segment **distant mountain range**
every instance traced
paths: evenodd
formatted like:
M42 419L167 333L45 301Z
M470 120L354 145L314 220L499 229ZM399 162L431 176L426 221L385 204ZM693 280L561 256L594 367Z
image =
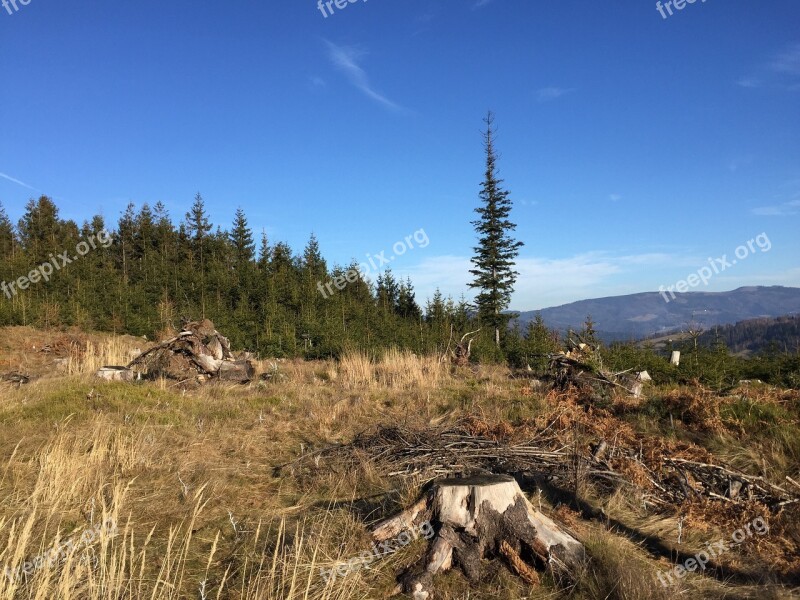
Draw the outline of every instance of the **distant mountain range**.
M588 314L592 316L598 336L605 341L639 339L684 330L692 323L699 324L704 330L716 325L734 324L749 319L774 317L800 314L800 289L780 286L765 287L744 287L728 292L691 292L680 294L666 302L663 295L657 292L652 292L579 301L561 306L520 313L519 320L523 329L539 312L549 328L564 331L571 328L579 331Z

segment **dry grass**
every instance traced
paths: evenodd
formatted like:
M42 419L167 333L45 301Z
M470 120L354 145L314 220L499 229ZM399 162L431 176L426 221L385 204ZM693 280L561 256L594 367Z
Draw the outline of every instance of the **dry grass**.
M524 433L525 424L561 413L567 421L585 421L587 434L600 430L622 442L643 428L665 427L661 421L641 412L652 409L647 403L625 406L624 419L588 414L584 405L541 394L497 367L453 371L433 358L393 350L376 357L351 352L341 362L263 361L258 369L271 377L248 386L211 385L186 393L164 382L125 384L93 381L88 374L102 364L120 364L143 340L42 332L19 327L10 333L19 348L0 348L0 362L9 370L24 367L41 375L27 387L0 386L0 600L37 599L176 599L361 600L388 597L399 568L423 551L419 544L360 571L326 582L319 573L370 548L364 525L409 503L419 492L416 482L387 479L367 461L353 470L305 478L288 466L277 476L273 467L293 461L300 453L333 442L346 442L378 423L429 426L471 415L504 425L490 431ZM687 596L711 598L780 597L773 589L726 585L698 575L665 592L656 588L655 572L669 567L619 530L580 519L575 528L595 558L594 567L565 591L546 578L541 588L530 588L503 570L473 588L454 573L442 578L441 599L508 600L523 598L653 598ZM755 442L765 415L749 408L735 415L744 433L698 439L698 431L678 424L663 448L679 447L675 436L688 436L720 451L737 455L742 467L757 471L765 456L736 450ZM650 536L673 539L675 515L653 517L624 492L608 497L593 497L589 488L585 500L597 503L610 518ZM106 519L114 519L117 534L102 529L92 542L72 547L56 564L39 567L27 580L12 580L2 574L93 530ZM781 442L770 449L783 469L791 469L791 444ZM71 375L55 370L53 361L71 358L72 342L78 343ZM685 538L694 544L729 532L688 531ZM741 558L769 573L769 558L755 553ZM66 336L67 349L44 354L38 349ZM786 427L773 406L774 427ZM750 399L760 407L775 404L759 397ZM789 527L781 535L798 536L797 528ZM788 411L790 397L776 404Z
M338 378L347 389L367 388L385 388L395 390L414 389L438 389L449 377L449 365L442 363L437 356L419 356L409 351L395 348L386 351L377 360L362 352L352 350L343 356L339 365Z
M114 336L96 341L88 340L83 344L76 342L71 343L65 367L68 375L92 375L100 368L104 366L121 366L127 364L141 352L140 347L131 348L131 343L124 338Z

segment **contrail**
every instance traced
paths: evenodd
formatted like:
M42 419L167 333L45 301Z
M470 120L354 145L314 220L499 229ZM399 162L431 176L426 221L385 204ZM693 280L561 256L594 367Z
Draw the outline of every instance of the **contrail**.
M41 192L38 189L8 175L4 173L0 172L0 178L3 178L19 185L28 189L38 192Z

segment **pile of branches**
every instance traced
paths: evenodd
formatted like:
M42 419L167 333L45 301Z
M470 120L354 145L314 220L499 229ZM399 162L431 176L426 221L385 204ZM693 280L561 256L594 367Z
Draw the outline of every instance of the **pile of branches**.
M0 375L0 381L7 382L18 387L30 383L31 377L27 375L17 372L11 372L6 374Z
M602 361L598 348L591 344L581 341L570 340L569 349L565 352L549 355L549 370L552 377L554 389L563 391L573 388L586 392L604 395L615 388L623 390L632 396L639 397L642 393L643 383L650 380L646 372L638 373L633 373L629 370L616 373L609 372L603 368Z
M387 477L413 478L425 482L441 477L466 476L478 474L506 474L546 480L567 489L571 489L578 475L609 491L625 486L638 491L644 504L661 507L676 506L686 501L702 498L733 503L756 501L773 510L800 502L800 497L759 477L750 476L729 467L662 456L649 460L633 448L614 448L615 460L606 460L609 446L603 439L587 448L577 447L564 438L555 418L541 431L525 441L510 441L500 436L475 433L474 423L468 418L452 426L426 429L414 429L395 426L381 426L375 431L360 435L349 444L332 446L306 454L279 469L289 468L302 477L326 468L338 472L353 471L366 462ZM630 462L624 473L611 465Z
M183 326L180 334L159 344L136 357L127 367L143 374L150 378L164 378L180 381L195 380L200 382L210 379L242 383L248 383L254 376L255 370L251 360L237 360L231 351L229 340L220 334L210 320L206 319L198 322L186 322Z

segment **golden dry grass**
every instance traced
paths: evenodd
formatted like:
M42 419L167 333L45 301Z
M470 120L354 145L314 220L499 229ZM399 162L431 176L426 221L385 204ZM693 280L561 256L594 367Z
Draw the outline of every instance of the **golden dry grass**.
M167 382L123 384L94 381L90 375L98 365L121 363L142 340L91 336L75 350L73 374L47 367L47 361L70 356L36 356L28 359L7 349L0 360L41 370L30 386L0 386L0 600L33 599L288 599L357 600L388 597L399 569L421 553L423 545L414 545L364 570L326 581L319 573L370 548L364 524L409 503L420 490L415 482L387 479L367 462L352 472L328 473L309 480L287 467L278 475L273 467L293 461L299 453L333 442L344 442L381 422L423 427L469 415L514 427L566 408L497 367L453 370L436 359L393 350L376 357L352 352L339 362L262 361L258 370L271 378L245 386L211 385L185 393ZM547 579L540 588L530 588L504 571L473 588L454 573L441 579L441 599L574 598L665 598L680 595L713 598L780 597L780 590L722 584L706 577L693 576L667 592L654 587L656 571L669 567L632 540L598 522L580 521L575 529L592 554L596 566L571 589L563 590ZM670 538L676 524L673 516L650 516L625 492L608 498L594 497L588 488L585 500L595 502L608 516L646 534ZM74 545L55 564L39 566L27 579L16 580L2 575L94 530L110 518L118 527L114 535L102 528L90 543ZM656 427L651 417L636 419L647 406L625 406L627 422L597 421L597 427L612 427L623 437L628 430ZM752 440L749 430L737 438L709 437L706 444L732 453ZM25 343L38 346L60 336L31 330ZM692 543L727 532L686 532ZM740 455L744 467L755 468L763 456ZM785 444L771 449L787 465ZM688 437L697 435L689 428L677 432ZM584 408L570 404L576 416Z

